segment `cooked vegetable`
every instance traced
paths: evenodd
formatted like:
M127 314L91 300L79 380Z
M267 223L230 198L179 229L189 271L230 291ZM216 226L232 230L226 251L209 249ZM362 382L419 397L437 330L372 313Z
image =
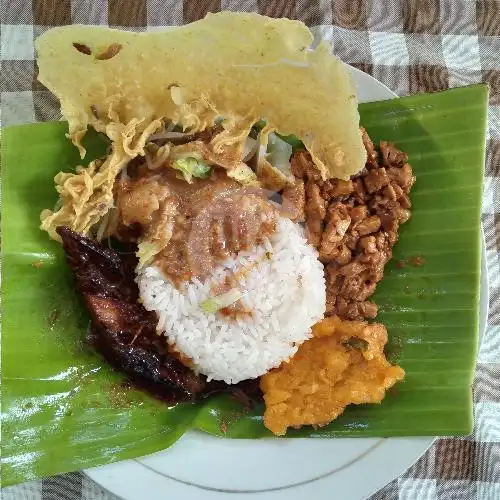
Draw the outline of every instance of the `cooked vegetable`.
M305 149L305 147L302 141L294 135L293 134L289 135L282 135L278 133L276 133L277 136L284 141L292 146L293 152L297 151L295 150Z
M149 139L150 141L165 140L175 140L184 139L190 136L189 135L189 134L183 132L177 131L162 131L164 132L159 132L151 135Z
M214 313L238 301L243 295L240 290L236 288L233 288L227 292L222 294L215 297L212 297L200 303L200 305L204 312L209 313Z
M139 262L137 267L139 269L152 262L155 256L160 252L162 248L159 242L151 242L146 240L139 242L138 247L136 254L138 258Z
M283 140L273 132L269 136L269 141L267 149L267 159L272 166L277 169L286 176L291 176L290 159L293 149L291 145Z
M258 141L250 136L246 138L246 140L243 151L243 156L242 161L245 162L249 161L257 152L259 145Z
M203 161L197 158L189 156L191 157L179 158L173 162L171 166L175 169L180 171L184 178L188 183L192 183L193 177L198 178L205 178L209 176L211 167L203 162Z
M368 348L368 343L366 340L359 337L352 336L342 342L342 345L347 349L355 349L359 350L364 351Z

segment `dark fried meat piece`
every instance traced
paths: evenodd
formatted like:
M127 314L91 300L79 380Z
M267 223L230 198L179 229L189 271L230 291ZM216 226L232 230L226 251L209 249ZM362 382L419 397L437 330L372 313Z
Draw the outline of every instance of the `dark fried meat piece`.
M363 301L349 302L342 297L337 297L336 302L333 309L337 312L338 315L343 317L346 319L353 319L362 317L367 318L375 318L378 312L378 308L376 304L372 302L368 301Z
M312 162L309 153L306 151L300 150L293 155L291 159L291 170L295 177L299 178L319 181L321 179L321 175L319 171L316 167Z
M323 223L321 219L310 218L312 219L306 219L305 228L305 234L306 238L310 245L314 246L316 249L320 244L323 231Z
M154 313L146 311L138 301L138 290L134 280L135 257L128 255L124 256L105 248L65 227L61 227L57 230L62 239L68 263L74 274L77 288L82 294L92 318L92 326L88 341L106 358L108 362L128 375L140 386L150 390L163 399L171 401L183 401L194 400L205 389L205 380L183 365L168 353L166 340L156 334L157 317Z
M378 165L378 154L366 131L361 129L368 160L365 169L350 181L334 180L322 181L316 172L311 174L315 167L307 151L296 152L292 160L293 172L306 182L305 230L308 241L318 249L320 259L325 265L327 292L326 315L335 314L344 319L353 320L376 317L377 305L367 299L375 292L377 283L383 278L385 264L392 258L392 248L397 241L399 226L411 218L409 193L415 181L412 168L407 162L407 155L395 148L393 144L382 141L380 146L382 165Z
M413 172L411 167L407 162L401 167L392 167L388 169L388 174L390 178L394 181L396 185L400 186L407 195L415 182L415 177L413 176Z
M356 203L363 204L367 201L368 197L364 184L363 179L362 177L355 179L353 182L354 191L353 198L355 202Z
M326 215L326 204L324 199L321 195L320 185L312 180L308 180L305 188L306 198L305 209L306 219L305 232L308 242L313 246L317 248L320 244L323 231L323 221Z
M380 141L380 149L382 156L382 165L389 167L401 167L406 163L408 159L408 155L404 152L396 148L393 143L385 141Z
M331 179L324 182L321 187L321 194L325 200L329 200L333 198L347 198L353 193L354 189L354 185L352 180Z
M374 233L380 229L381 225L381 218L377 215L371 215L360 221L352 227L357 231L359 236L363 236L368 235Z
M384 167L380 168L374 168L370 170L367 175L363 178L366 189L369 194L372 194L380 190L389 184L390 179L385 168Z
M133 252L120 254L64 227L60 227L57 231L61 237L69 266L73 272L77 288L82 294L91 315L91 326L87 341L113 366L127 375L136 386L147 391L154 396L170 403L189 401L209 396L215 393L225 392L246 403L260 401L262 397L257 381L247 381L232 385L217 381L206 382L206 378L193 372L168 351L168 346L165 337L157 335L156 330L157 319L155 314L146 310L138 301L139 291L134 279L137 261Z
M321 238L320 255L320 260L325 263L334 260L340 264L347 263L350 259L351 253L348 247L342 242L347 231L351 223L351 219L347 207L340 203L330 205L328 212L328 221Z
M312 181L308 181L306 184L306 199L305 212L308 218L323 220L325 218L326 212L325 200L321 195L321 191L320 186L316 183Z
M365 148L367 155L367 160L366 165L369 169L372 166L378 166L378 154L372 141L364 127L360 127L362 138L363 144Z

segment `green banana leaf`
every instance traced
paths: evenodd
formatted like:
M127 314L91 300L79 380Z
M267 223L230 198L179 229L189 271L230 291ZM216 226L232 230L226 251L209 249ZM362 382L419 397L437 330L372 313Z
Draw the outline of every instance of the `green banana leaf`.
M61 122L12 127L4 130L2 147L3 319L2 351L2 485L10 484L148 454L168 447L191 427L232 438L257 438L271 435L262 424L262 407L248 412L228 397L215 397L203 404L186 404L169 407L130 387L119 373L113 371L84 342L89 319L75 290L61 248L38 229L39 212L57 201L51 178L60 170L69 170L81 162L74 147L63 137L68 125ZM480 258L480 212L484 158L487 87L479 85L432 94L422 94L389 101L360 105L361 121L375 141L387 138L408 152L418 180L412 193L413 218L402 228L400 239L375 298L381 309L377 320L387 325L391 338L387 354L407 371L406 380L391 390L381 405L352 406L332 424L320 429L306 428L288 433L288 437L459 435L470 433L472 425L471 389L477 342ZM88 139L89 156L100 154L107 145L95 134Z

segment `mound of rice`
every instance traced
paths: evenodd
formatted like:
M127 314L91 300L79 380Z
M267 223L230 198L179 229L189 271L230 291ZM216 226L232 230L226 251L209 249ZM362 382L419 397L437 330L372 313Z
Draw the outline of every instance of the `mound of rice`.
M323 266L318 260L318 254L306 241L301 227L287 219L279 219L277 232L261 245L249 252L240 252L236 258L228 260L218 267L211 277L203 283L195 279L186 284L180 292L155 266L145 267L136 278L145 309L156 312L159 319L157 329L168 338L168 342L192 360L195 370L212 379L233 383L260 376L295 354L299 345L311 336L311 325L323 318L325 311L325 286ZM238 289L246 293L241 300L252 313L250 317L233 319L217 313L205 313L199 304L209 298L212 286L223 282L228 273L235 273L244 268L252 270L238 281Z

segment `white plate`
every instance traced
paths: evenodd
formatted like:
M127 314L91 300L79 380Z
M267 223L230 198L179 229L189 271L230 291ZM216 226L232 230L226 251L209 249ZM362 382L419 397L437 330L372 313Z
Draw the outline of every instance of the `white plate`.
M168 450L140 459L126 461L86 470L88 476L107 490L127 500L158 500L168 498L174 500L205 500L216 499L239 500L288 500L309 498L317 500L339 498L345 500L365 498L402 473L416 461L434 441L434 437L373 439L289 439L233 440L214 437L191 430ZM357 90L358 97L361 102L388 99L396 97L392 91L372 77L354 68L350 68ZM484 332L488 301L488 288L483 242L481 276L480 332Z

